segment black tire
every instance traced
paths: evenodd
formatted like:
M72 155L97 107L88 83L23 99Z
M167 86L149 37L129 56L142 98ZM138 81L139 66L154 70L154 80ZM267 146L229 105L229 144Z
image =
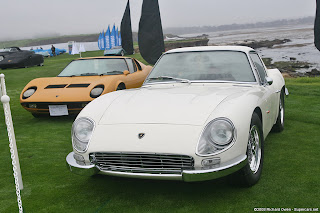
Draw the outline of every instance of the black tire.
M32 113L31 114L36 118L46 117L45 116L44 114Z
M122 84L119 84L116 90L116 91L121 90L122 90L126 89L125 85L121 83Z
M284 100L285 96L283 89L280 94L279 108L279 112L278 115L277 120L272 129L275 132L280 132L284 130L284 126L285 110L285 104Z
M230 180L232 184L236 183L236 184L247 187L250 187L256 184L260 179L262 171L264 154L264 141L261 121L259 117L256 113L253 113L250 126L248 143L247 146L247 164L240 170L232 175Z

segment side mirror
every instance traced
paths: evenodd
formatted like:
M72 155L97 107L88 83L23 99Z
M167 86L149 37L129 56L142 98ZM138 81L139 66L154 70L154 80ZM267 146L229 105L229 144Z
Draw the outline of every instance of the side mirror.
M273 83L273 79L270 77L266 77L266 81L268 85L272 85Z
M127 70L126 70L122 72L124 73L122 74L127 75L131 73Z

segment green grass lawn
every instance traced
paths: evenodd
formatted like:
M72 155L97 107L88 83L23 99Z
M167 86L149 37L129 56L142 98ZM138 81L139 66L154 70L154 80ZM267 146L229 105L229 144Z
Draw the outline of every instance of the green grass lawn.
M285 130L281 133L271 133L268 137L265 144L265 159L262 177L259 183L251 188L244 188L228 185L225 179L194 183L144 180L120 178L99 175L92 177L85 177L72 174L66 169L65 158L72 149L70 133L73 118L35 118L20 106L19 99L20 92L29 81L38 77L56 76L71 60L78 57L66 55L45 59L45 66L20 69L13 69L1 70L6 76L7 91L9 95L20 159L24 188L21 193L23 205L25 212L91 212L189 212L253 212L254 207L283 208L320 208L320 132L320 78L308 78L286 79L286 83L290 93L285 102L286 106ZM0 106L0 174L0 212L18 212L7 134L4 123L3 110ZM95 56L102 55L102 51L84 53L83 56Z

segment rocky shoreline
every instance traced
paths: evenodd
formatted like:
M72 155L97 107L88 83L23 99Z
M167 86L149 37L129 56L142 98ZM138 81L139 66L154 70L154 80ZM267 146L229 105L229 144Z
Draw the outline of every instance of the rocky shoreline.
M312 67L312 64L308 63L309 62L304 62L292 60L288 61L279 61L272 63L272 59L270 58L263 58L263 60L267 68L270 69L277 68L282 73L284 77L319 77L320 75L320 71L317 69L311 69L311 71L307 72L298 72L298 70L304 70L308 69Z
M274 40L264 40L260 41L250 40L245 40L244 42L240 43L234 43L234 45L247 46L248 46L254 49L263 48L263 47L268 48L273 48L274 45L278 45L287 43L292 41L289 39L276 39Z
M273 62L272 58L263 58L263 62L264 61L266 66L271 69L275 68L279 69L283 76L288 77L319 77L320 75L320 70L316 69L313 64L309 63L310 62L299 61L294 57L288 57L289 61L279 61ZM283 46L276 46L278 45L282 45L292 41L289 39L276 39L274 40L264 40L258 41L252 40L248 40L241 42L230 44L233 45L237 45L248 46L255 49L264 48L279 48ZM298 45L293 45L296 46Z

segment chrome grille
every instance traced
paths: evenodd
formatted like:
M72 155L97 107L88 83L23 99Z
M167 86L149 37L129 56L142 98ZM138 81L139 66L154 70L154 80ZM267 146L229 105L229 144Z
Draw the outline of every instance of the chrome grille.
M184 155L161 154L151 153L115 153L106 152L102 153L91 153L89 155L91 163L95 164L101 171L111 171L133 173L138 173L161 174L180 174L183 169L193 169L194 164L194 160L192 157Z

